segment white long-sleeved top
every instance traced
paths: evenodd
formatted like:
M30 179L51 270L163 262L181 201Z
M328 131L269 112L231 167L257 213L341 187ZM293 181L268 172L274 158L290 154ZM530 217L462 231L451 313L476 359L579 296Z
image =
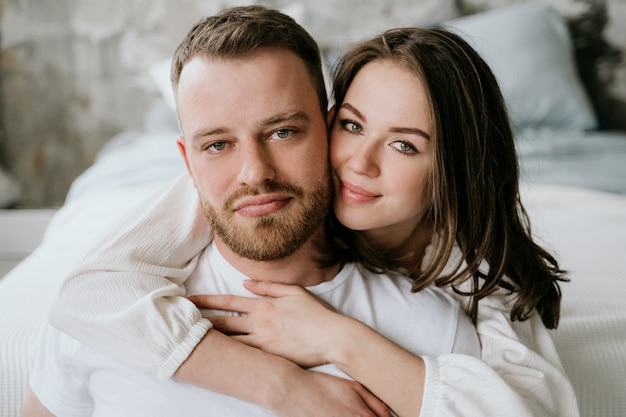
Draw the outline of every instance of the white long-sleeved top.
M83 343L134 368L151 373L163 380L171 377L212 325L186 297L183 284L195 268L199 255L211 240L212 236L200 209L196 191L190 178L184 174L164 191L161 197L114 230L87 256L85 260L65 282L51 312L51 323ZM579 413L575 393L565 373L553 343L538 314L523 322L510 320L510 297L502 290L480 301L476 328L481 344L481 358L451 353L434 358L425 357L426 373L421 417L505 415L547 417L578 417ZM466 308L469 300L448 290Z

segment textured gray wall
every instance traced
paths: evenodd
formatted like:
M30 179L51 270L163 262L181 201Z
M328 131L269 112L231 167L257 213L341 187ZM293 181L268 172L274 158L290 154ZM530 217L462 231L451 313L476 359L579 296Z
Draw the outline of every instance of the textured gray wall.
M219 0L0 0L0 39L2 50L0 61L0 165L18 179L22 190L21 207L60 206L71 181L91 163L99 147L114 134L129 128L141 128L145 112L160 95L147 75L148 67L168 56L189 28L200 16L214 13L224 7L254 2ZM625 112L626 94L626 57L620 52L626 49L626 6L624 0L545 0L557 6L558 10L576 24L579 46L585 59L581 66L586 73L596 106L603 111L608 125L626 128ZM453 0L397 0L393 2L358 0L309 0L295 1L267 0L255 2L278 8L288 7L324 46L332 47L391 26L416 25L453 17L458 11ZM524 0L460 0L459 9L468 13Z
M144 113L158 95L146 74L149 65L166 56L197 16L217 11L215 7L199 7L204 2L142 1L104 0L89 1L69 0L10 0L2 6L2 127L3 133L0 151L0 163L19 180L22 191L21 203L25 206L48 206L61 204L70 182L91 163L98 148L114 134L124 129L141 127Z

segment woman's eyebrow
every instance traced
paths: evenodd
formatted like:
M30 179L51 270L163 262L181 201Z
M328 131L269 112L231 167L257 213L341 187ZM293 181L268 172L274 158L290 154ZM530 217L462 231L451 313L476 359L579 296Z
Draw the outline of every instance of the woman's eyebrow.
M418 128L408 127L394 127L390 128L391 133L392 132L397 133L412 134L420 136L430 141L430 136L423 130Z
M345 103L345 102L340 106L343 108L345 108L356 115L358 117L365 122L367 122L367 118L357 109L349 103Z
M430 135L423 130L419 128L411 127L393 127L389 129L390 132L397 133L411 134L421 136L430 141ZM357 109L349 103L343 103L341 107L344 108L353 113L358 117L365 122L367 122L367 118Z

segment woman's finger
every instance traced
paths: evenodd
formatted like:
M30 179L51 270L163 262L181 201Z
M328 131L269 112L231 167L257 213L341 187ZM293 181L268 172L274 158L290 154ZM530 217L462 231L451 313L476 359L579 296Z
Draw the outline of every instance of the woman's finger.
M377 397L365 388L363 386L362 398L363 400L370 410L378 417L392 417L391 413L387 405L383 402Z
M336 311L330 304L300 286L275 283L271 282L250 280L245 280L244 285L248 290L260 296L279 298L291 296L300 296L299 300L314 300L316 304L323 305L327 310Z
M199 309L209 309L233 312L245 313L249 312L255 299L240 296L230 295L218 295L199 294L188 297Z
M272 282L252 280L245 280L243 283L245 288L257 295L277 298L292 295L301 294L304 290L301 286L283 284Z
M211 316L207 318L212 324L214 328L222 332L230 335L237 334L246 334L253 330L249 328L249 321L246 317L232 316Z

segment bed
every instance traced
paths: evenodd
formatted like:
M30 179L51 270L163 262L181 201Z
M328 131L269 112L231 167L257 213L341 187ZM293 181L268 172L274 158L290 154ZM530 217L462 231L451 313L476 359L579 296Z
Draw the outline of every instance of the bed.
M565 368L575 387L582 417L614 417L626 415L626 379L622 376L626 366L626 273L622 258L626 243L626 132L599 131L597 118L578 78L571 54L570 40L563 22L548 6L529 4L448 21L447 25L469 39L490 63L501 85L515 125L523 182L521 193L533 223L535 235L555 251L563 267L570 272L571 283L563 285L562 319L559 328L551 333ZM44 321L53 296L67 273L86 253L89 247L113 225L130 212L148 203L161 188L185 171L174 142L178 129L168 90L166 64L154 67L151 76L164 93L164 98L150 109L144 127L114 136L100 151L92 166L74 180L63 207L54 213L37 248L0 281L0 417L14 417L20 414L31 364L29 352ZM326 59L331 64L337 50L326 50Z

